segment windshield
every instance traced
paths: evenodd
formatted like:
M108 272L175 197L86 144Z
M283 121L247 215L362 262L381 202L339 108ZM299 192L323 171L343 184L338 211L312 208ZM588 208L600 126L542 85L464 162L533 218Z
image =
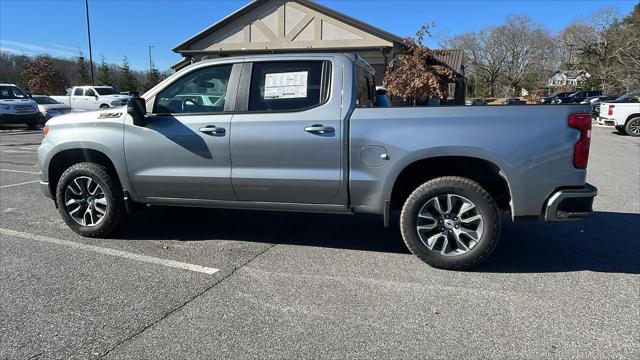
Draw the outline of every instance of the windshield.
M0 99L28 99L28 95L16 86L0 86Z
M95 88L95 90L98 94L103 95L118 95L119 93L118 91L113 88L109 88Z
M33 96L32 99L37 102L35 103L42 104L58 104L58 102L51 98L47 96Z
M628 102L638 101L638 98L640 95L639 93L629 93L620 97L615 100L617 102L627 101Z

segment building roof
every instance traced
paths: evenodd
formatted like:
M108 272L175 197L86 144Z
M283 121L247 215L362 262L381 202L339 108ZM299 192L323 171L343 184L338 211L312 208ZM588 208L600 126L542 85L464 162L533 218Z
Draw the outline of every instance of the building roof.
M402 44L404 39L396 35L371 25L349 16L319 4L310 0L288 0L291 2L295 2L319 12L337 19L369 33L391 42ZM172 50L179 53L185 50L189 50L190 45L218 30L261 5L274 0L255 0L250 3L210 26L199 33L188 39Z
M444 64L459 74L464 76L463 65L464 51L461 49L445 49L441 50L434 50L433 52L436 59Z

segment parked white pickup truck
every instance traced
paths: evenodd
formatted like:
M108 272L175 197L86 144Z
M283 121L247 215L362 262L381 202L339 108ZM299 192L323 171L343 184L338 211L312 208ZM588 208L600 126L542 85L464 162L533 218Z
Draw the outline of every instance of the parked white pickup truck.
M129 98L129 96L120 94L117 90L109 86L76 86L71 89L66 96L51 96L53 99L69 106L74 110L79 110L83 111L103 109L122 106L126 105Z
M604 125L615 126L618 131L627 133L629 136L640 137L640 92L633 92L625 95L613 101L607 102L603 102L600 106L600 112L598 122Z

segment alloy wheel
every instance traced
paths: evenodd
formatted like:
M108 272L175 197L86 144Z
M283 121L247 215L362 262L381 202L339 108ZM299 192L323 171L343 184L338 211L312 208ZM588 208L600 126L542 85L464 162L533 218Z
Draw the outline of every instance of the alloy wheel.
M628 128L629 130L632 134L637 136L640 135L640 119L634 119L630 121Z
M104 220L108 207L108 203L103 189L96 181L89 177L85 176L80 176L75 178L66 186L65 193L64 206L66 211L75 222L83 226L92 227L96 226Z
M434 197L427 201L418 212L416 228L421 241L429 250L439 252L445 256L455 256L465 254L476 246L482 237L483 233L484 221L475 204L468 199L456 194L446 194Z

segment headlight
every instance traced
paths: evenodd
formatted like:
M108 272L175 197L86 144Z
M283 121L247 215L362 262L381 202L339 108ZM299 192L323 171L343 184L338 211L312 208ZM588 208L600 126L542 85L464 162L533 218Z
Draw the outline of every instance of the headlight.
M47 113L47 114L49 117L53 117L61 115L61 113L55 110L49 110Z
M11 108L11 106L3 104L0 104L0 109L3 110L10 110Z

